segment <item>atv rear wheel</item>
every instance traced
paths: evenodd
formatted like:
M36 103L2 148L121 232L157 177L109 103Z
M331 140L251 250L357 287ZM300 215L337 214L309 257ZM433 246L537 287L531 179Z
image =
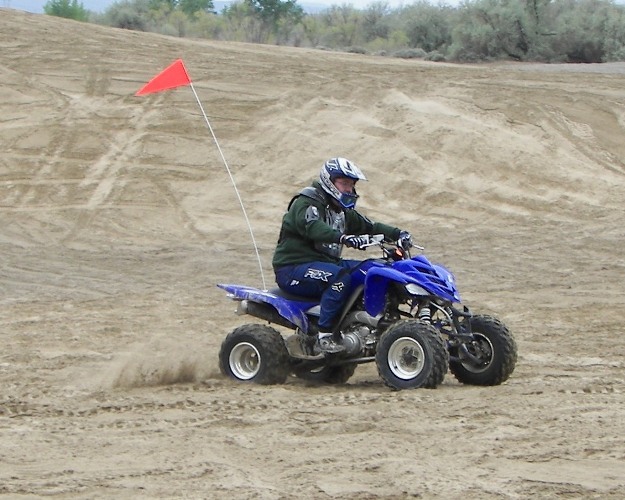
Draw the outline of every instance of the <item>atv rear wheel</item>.
M450 370L458 381L465 384L488 386L498 385L507 380L514 370L517 359L517 346L507 327L499 320L490 316L472 316L470 320L471 329L475 339L471 342L466 344L466 352L462 346L453 349L451 354L455 359L450 362Z
M435 328L421 321L412 319L400 321L391 326L381 337L376 351L376 363L379 375L386 385L394 389L435 388L442 382L448 369L448 354L441 336Z
M283 338L279 332L267 325L247 324L237 328L226 337L222 343L219 355L219 366L222 374L239 381L268 385L284 383L289 371L289 357Z

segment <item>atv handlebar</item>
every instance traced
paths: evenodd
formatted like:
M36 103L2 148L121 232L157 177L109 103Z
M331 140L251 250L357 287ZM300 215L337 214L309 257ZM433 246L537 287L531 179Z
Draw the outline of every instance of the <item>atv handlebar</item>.
M376 234L374 235L361 235L361 237L367 238L367 242L359 247L360 250L364 250L369 247L378 246L383 250L385 258L389 258L393 260L400 260L404 258L409 258L410 256L409 250L412 248L422 251L424 247L412 244L406 245L404 240L389 240L382 234Z
M378 246L385 242L385 236L382 234L377 234L373 235L363 235L361 236L367 239L367 243L363 244L359 249L364 249L373 246Z

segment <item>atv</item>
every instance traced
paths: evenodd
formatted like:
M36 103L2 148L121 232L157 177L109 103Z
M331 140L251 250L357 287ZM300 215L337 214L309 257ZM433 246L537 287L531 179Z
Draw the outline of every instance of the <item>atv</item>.
M360 363L375 362L382 381L392 389L437 388L449 370L460 383L485 386L498 385L507 380L514 370L517 358L517 348L513 336L501 321L492 316L472 314L466 306L462 306L454 275L442 265L433 264L422 254L411 256L411 245L404 241L387 241L383 235L369 235L361 248L380 247L382 257L364 260L352 272L352 291L341 314L336 334L346 349L339 353L320 353L316 347L317 324L320 308L318 299L290 295L278 288L267 290L232 284L217 284L238 304L237 314L251 316L294 331L287 339L275 328L266 324L244 324L228 334L222 343L219 354L219 366L223 374L238 381L271 384L284 383L290 374L306 380L332 384L346 383Z

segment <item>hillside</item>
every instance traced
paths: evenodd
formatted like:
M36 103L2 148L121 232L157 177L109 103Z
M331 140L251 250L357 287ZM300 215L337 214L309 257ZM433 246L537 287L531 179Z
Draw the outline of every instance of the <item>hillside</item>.
M574 66L552 65L451 65L292 48L179 39L119 30L0 8L0 254L0 328L4 341L0 372L0 494L10 496L253 498L558 498L622 498L625 436L623 308L625 267L622 250L625 189L625 64ZM234 306L214 284L226 281L260 286L262 282L248 230L227 172L189 87L138 98L133 93L176 58L183 58L232 172L254 230L266 280L272 284L271 257L283 211L291 196L314 177L325 159L339 154L359 163L370 181L359 186L359 208L372 218L410 229L429 257L452 268L465 301L472 309L500 317L515 335L520 350L518 367L506 385L490 388L462 386L449 374L439 389L391 392L380 382L374 365L363 365L345 386L309 386L294 378L283 386L265 387L231 383L219 374L216 356L225 334L250 319L233 315Z

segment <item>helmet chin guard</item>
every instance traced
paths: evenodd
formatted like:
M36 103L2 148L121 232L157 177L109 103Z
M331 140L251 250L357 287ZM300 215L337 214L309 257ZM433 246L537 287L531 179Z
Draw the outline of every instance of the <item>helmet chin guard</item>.
M350 209L355 207L358 196L355 190L351 193L342 193L334 184L334 180L340 177L352 179L355 181L362 180L367 180L360 168L350 161L341 157L337 157L326 161L323 166L320 173L320 182L322 189L341 205L344 208Z

